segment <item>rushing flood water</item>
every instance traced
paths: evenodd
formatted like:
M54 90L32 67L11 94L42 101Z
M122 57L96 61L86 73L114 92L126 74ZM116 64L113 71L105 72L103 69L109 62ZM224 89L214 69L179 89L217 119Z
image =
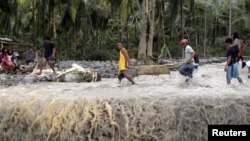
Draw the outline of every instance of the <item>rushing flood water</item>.
M245 84L239 84L237 80L233 80L231 85L226 85L225 74L223 70L223 64L215 64L202 66L194 73L194 77L190 86L184 83L185 79L177 72L171 72L171 75L149 76L140 76L134 79L139 85L130 85L128 81L124 79L120 86L117 79L104 79L100 82L90 83L40 83L21 85L3 88L0 91L0 138L4 140L61 140L106 141L113 141L124 140L128 141L137 140L145 141L150 140L167 141L190 140L207 140L207 124L250 124L250 79L247 78L247 69L240 70L240 74Z

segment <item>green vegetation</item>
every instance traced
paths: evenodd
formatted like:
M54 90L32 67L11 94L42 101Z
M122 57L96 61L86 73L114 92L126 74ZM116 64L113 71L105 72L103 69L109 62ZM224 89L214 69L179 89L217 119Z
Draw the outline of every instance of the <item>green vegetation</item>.
M181 49L179 45L180 38L186 38L190 40L191 44L200 56L206 57L217 56L223 56L225 51L223 41L232 32L237 31L247 43L250 38L250 0L7 0L0 0L0 33L1 37L15 37L33 43L37 49L41 48L43 37L48 35L52 37L58 49L58 57L61 61L62 59L89 60L102 60L117 59L118 53L116 48L116 44L118 40L122 39L132 58L137 58L145 62L152 54L156 54L166 58L170 57L177 58L181 57ZM250 52L247 48L246 53L249 54Z

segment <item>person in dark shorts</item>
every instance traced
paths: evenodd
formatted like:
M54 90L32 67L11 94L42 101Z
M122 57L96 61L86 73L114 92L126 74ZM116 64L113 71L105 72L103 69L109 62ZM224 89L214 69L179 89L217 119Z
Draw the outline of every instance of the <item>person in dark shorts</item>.
M119 82L121 82L121 80L125 77L124 74L119 71L118 78Z
M43 56L40 66L40 70L39 74L41 74L43 69L46 65L47 63L53 71L55 73L56 73L54 67L56 59L55 56L56 50L55 46L52 42L50 36L49 38L48 36L44 38L43 52Z
M184 81L186 82L188 82L192 79L193 75L193 71L195 67L194 62L195 52L191 46L189 45L189 41L186 39L182 39L180 45L181 43L181 45L185 50L185 55L184 64L179 67L179 73L182 75L186 76L188 78Z
M130 59L126 49L123 46L121 41L120 40L117 44L118 49L120 50L119 61L119 70L118 79L120 84L121 82L121 81L125 76L132 84L136 84L135 83L131 76L129 76L128 71L128 70L130 67Z
M240 84L241 82L242 84L242 80L239 76L238 67L237 58L239 53L239 49L237 44L234 46L230 46L234 43L233 42L232 38L227 38L225 41L225 46L227 49L227 53L226 55L227 59L226 64L224 68L224 69L226 73L227 84L231 84L231 79L233 78L237 78Z

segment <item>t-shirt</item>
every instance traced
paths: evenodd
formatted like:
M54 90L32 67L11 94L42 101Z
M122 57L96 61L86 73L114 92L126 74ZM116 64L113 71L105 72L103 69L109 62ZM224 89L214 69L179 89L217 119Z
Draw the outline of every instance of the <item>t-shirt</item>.
M229 64L227 65L229 66L233 66L231 65L237 62L237 58L239 51L239 49L237 45L234 46L229 48L228 48L226 57L229 58L227 57L231 56L231 60Z
M35 57L35 53L33 51L29 50L25 51L27 52L23 52L25 53L23 54L25 58L25 60L30 61L34 61Z
M238 49L239 47L240 49L241 43L239 39L235 39L234 42L234 43L238 45Z
M54 45L53 43L44 43L44 57L47 58L52 56Z
M192 54L194 51L191 46L187 45L185 49L185 62L189 62L187 61L191 58ZM193 58L192 60L194 61Z

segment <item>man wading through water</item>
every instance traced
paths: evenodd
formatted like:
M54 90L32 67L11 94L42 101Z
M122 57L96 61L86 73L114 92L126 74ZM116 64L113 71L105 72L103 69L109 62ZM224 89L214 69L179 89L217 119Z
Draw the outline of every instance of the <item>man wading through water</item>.
M233 47L233 42L232 38L227 38L225 41L225 46L227 49L227 55L226 53L227 61L224 69L226 73L227 84L231 84L231 79L233 78L237 78L240 84L241 82L242 84L242 80L239 76L238 67L237 58L239 53L239 49L237 44L236 43Z
M191 80L193 72L195 65L194 67L194 62L195 52L189 44L187 39L182 39L181 41L181 45L184 49L185 47L185 58L184 62L185 61L183 65L179 68L179 73L183 75L189 77L184 81L189 82Z
M132 78L128 75L128 70L130 67L130 59L126 49L123 46L121 42L118 42L117 46L120 51L119 62L119 73L118 75L119 83L121 83L121 81L125 76L132 84L136 84L135 83Z

